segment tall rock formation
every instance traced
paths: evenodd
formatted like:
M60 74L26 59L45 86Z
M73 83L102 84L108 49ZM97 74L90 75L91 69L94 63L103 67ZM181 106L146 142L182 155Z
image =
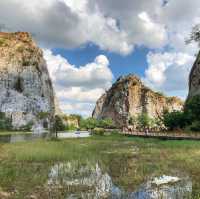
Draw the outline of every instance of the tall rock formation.
M46 116L46 123L48 123L49 127L52 127L54 118L54 94L51 80L50 79L45 60L44 61L42 50L39 49L36 44L32 39L30 34L25 32L10 33L6 33L0 32L0 112L5 112L7 117L10 117L12 120L12 124L14 128L18 128L31 122L35 123L39 122L39 117L41 120L41 115Z
M153 91L144 85L138 77L134 75L127 75L129 76L122 77L118 79L106 93L101 96L97 102L94 110L92 116L97 119L108 118L112 118L116 125L120 127L124 126L128 126L129 121L130 117L136 117L142 113L146 113L152 118L158 118L162 115L164 110L172 111L173 110L180 110L183 108L183 104L181 100L175 97L166 97L158 93Z
M189 93L188 98L190 98L197 95L200 95L200 51L199 54L198 54L195 62L191 70L189 77Z

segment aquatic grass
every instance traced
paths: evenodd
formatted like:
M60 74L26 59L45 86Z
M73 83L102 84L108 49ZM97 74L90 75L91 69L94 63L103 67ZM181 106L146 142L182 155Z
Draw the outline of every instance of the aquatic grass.
M58 163L75 161L82 166L88 162L92 164L99 163L103 171L108 173L112 178L114 184L119 184L124 190L136 189L144 182L148 180L152 177L157 177L163 175L189 175L193 182L194 198L200 191L200 170L200 141L166 141L155 139L149 139L130 137L114 134L107 136L93 136L88 138L56 140L41 140L9 144L0 144L0 157L1 161L0 166L0 187L4 188L4 190L9 190L13 188L17 189L19 194L14 198L24 198L28 194L37 192L39 188L42 192L48 178L48 174L52 166Z
M33 132L23 131L3 131L1 130L0 132L0 136L4 136L13 135L19 135L30 134Z

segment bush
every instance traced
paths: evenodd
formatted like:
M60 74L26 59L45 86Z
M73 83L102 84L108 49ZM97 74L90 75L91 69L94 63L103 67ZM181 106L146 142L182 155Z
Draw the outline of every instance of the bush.
M184 112L180 111L172 111L174 112L170 112L164 113L163 118L163 122L164 124L169 130L182 129L187 125L188 121L187 116Z
M61 117L57 115L55 117L55 130L58 131L64 131L65 130L65 126L63 122Z
M148 128L152 126L150 125L154 122L153 121L148 115L149 114L143 113L142 114L138 116L137 121L137 122L139 126L139 127L145 129L143 128Z
M97 120L97 126L100 128L106 128L111 129L109 128L114 128L114 124L112 119L110 118L105 118L107 119Z
M99 135L103 136L105 134L105 130L102 128L94 128L92 131L92 133L96 135Z
M83 129L88 129L86 130L91 129L95 129L93 128L97 127L98 121L95 119L90 117L90 118L85 119L81 119L80 122L80 128Z
M190 130L193 131L200 131L200 122L199 121L196 121L192 122L192 123L189 127Z
M13 126L12 128L12 120L9 118L7 118L4 112L0 112L0 130L12 130Z
M33 124L33 122L30 122L25 125L20 127L20 130L25 131L31 131Z
M198 96L195 96L191 98L188 100L187 101L185 105L185 113L189 116L191 121L200 121L200 95L196 95Z
M66 127L65 125L65 130L68 131L74 131L78 129L73 125L67 125Z

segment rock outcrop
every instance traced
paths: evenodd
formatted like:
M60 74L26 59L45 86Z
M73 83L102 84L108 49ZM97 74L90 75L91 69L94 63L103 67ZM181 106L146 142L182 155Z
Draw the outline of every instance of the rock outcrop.
M29 33L24 32L10 33L6 33L0 32L0 112L5 112L7 117L10 117L12 120L12 124L14 128L19 128L31 122L36 123L34 124L40 123L39 118L41 119L41 115L46 116L46 122L50 128L53 124L54 110L54 94L51 79L50 79L45 60L44 61L42 50L38 48L36 44Z
M158 118L162 115L165 110L171 111L176 110L180 110L183 108L183 104L181 100L176 97L166 97L159 93L153 91L144 85L138 77L134 75L129 75L124 77L120 77L106 93L101 96L97 102L94 110L92 116L98 119L107 118L111 118L115 123L118 127L127 126L129 125L129 121L130 117L136 117L142 113L146 113L152 118Z
M193 66L190 73L189 80L189 93L188 98L190 98L197 95L200 95L200 51Z

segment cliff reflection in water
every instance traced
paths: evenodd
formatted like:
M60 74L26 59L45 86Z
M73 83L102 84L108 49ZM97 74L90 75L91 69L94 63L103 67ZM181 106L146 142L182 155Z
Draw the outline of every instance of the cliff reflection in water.
M75 160L74 162L60 163L54 165L51 169L49 174L48 185L50 193L51 195L51 191L57 191L64 190L64 194L63 199L76 199L80 198L85 199L142 199L166 199L170 198L173 199L177 198L181 199L190 197L192 193L192 182L187 178L180 178L176 177L164 176L161 178L153 178L148 181L143 183L135 190L127 191L120 187L120 184L114 184L112 178L108 173L103 171L98 163L95 165L90 164L89 162L84 165L80 165Z

